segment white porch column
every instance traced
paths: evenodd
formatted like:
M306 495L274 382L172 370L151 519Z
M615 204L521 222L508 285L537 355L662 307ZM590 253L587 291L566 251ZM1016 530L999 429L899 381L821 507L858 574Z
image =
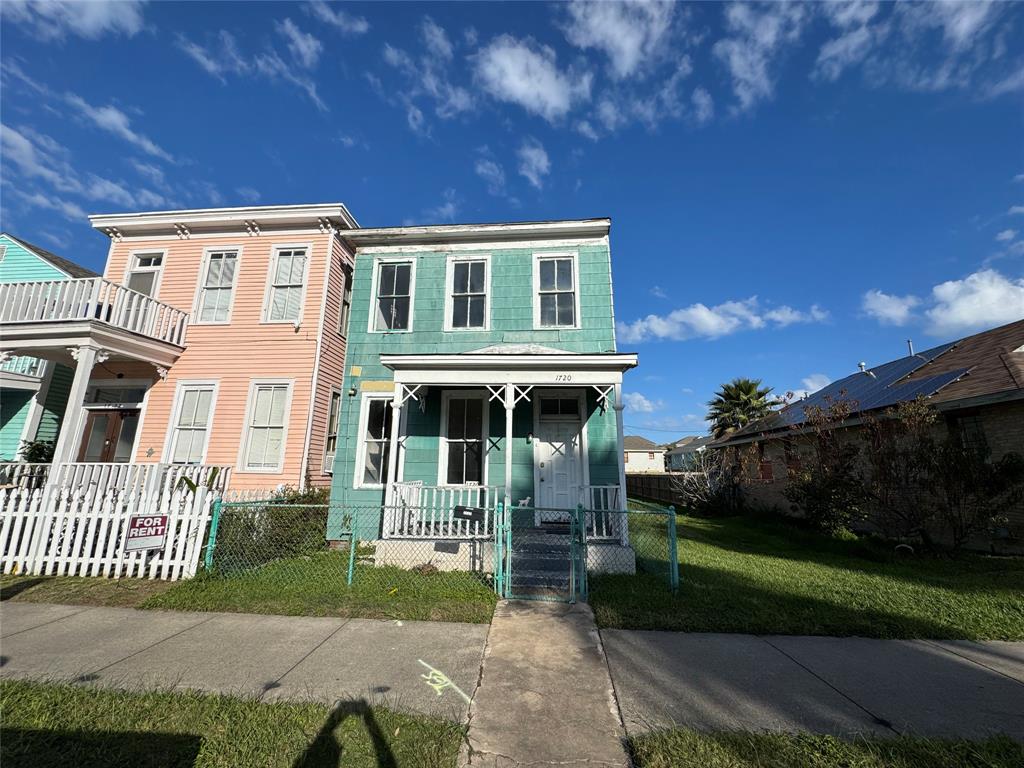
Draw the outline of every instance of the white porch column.
M388 469L385 490L385 506L390 507L394 505L394 486L397 477L398 449L400 437L399 433L403 406L402 384L396 384L392 404L392 416L389 449ZM392 514L389 510L388 515Z
M623 417L624 403L622 397L622 384L617 382L614 386L614 406L616 421L617 455L620 493L619 502L622 509L626 509L626 492L627 494L624 460L624 430Z
M76 362L74 375L54 452L53 465L73 461L76 447L80 438L83 405L94 365L106 361L110 354L101 348L89 345L83 345L67 349Z
M505 469L505 478L504 505L506 509L510 506L511 499L513 435L513 420L515 399L514 384L505 384L504 402L505 414L505 443L504 447Z

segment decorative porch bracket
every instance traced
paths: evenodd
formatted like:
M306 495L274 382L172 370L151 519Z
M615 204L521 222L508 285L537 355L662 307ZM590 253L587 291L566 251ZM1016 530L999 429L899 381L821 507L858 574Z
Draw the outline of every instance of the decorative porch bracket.
M493 385L486 385L487 388L490 394L489 401L497 400L505 404L505 385L491 386Z
M614 388L614 385L602 385L592 384L591 386L597 394L597 404L600 409L602 414L606 412L608 404L608 397L612 392Z
M410 399L416 400L422 408L423 404L418 393L422 389L422 385L417 385L413 386L402 384L401 396L399 403L400 406L405 404Z
M513 407L523 400L529 397L530 393L533 389L533 385L524 386L516 385L512 385L512 405Z

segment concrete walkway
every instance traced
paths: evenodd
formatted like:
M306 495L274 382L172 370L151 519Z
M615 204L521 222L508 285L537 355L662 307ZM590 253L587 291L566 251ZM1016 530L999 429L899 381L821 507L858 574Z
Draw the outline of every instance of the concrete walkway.
M498 604L488 637L480 683L471 706L467 745L461 757L462 766L538 766L545 765L628 766L629 762L623 746L624 734L603 650L592 612L587 605L513 601Z
M604 630L602 635L617 695L629 734L676 723L702 730L738 729L818 732L838 735L915 733L920 735L982 737L1001 732L1024 741L1024 643L987 642L897 641L857 638L769 636Z
M424 663L448 676L469 698L478 681L487 625L254 615L226 613L192 613L4 602L0 608L0 677L89 683L122 688L178 688L274 699L334 701L360 699L464 722L469 702L450 686L436 692L422 676L431 674Z

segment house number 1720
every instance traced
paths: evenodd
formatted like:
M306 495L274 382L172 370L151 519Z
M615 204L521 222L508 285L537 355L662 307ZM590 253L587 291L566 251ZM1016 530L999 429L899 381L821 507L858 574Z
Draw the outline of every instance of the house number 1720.
M572 382L572 374L555 374L554 378L556 382Z

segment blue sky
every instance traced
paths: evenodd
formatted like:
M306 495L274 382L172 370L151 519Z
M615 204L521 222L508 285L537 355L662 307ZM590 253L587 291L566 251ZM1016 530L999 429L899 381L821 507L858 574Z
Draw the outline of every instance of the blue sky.
M2 228L101 270L108 243L87 226L86 213L182 207L344 201L364 226L610 216L619 349L640 352L641 367L627 378L629 429L661 441L703 429L704 404L721 382L740 375L761 378L778 392L806 389L903 354L909 337L919 349L1024 316L1024 6L1004 3L880 4L604 4L36 3L5 2L2 7Z

